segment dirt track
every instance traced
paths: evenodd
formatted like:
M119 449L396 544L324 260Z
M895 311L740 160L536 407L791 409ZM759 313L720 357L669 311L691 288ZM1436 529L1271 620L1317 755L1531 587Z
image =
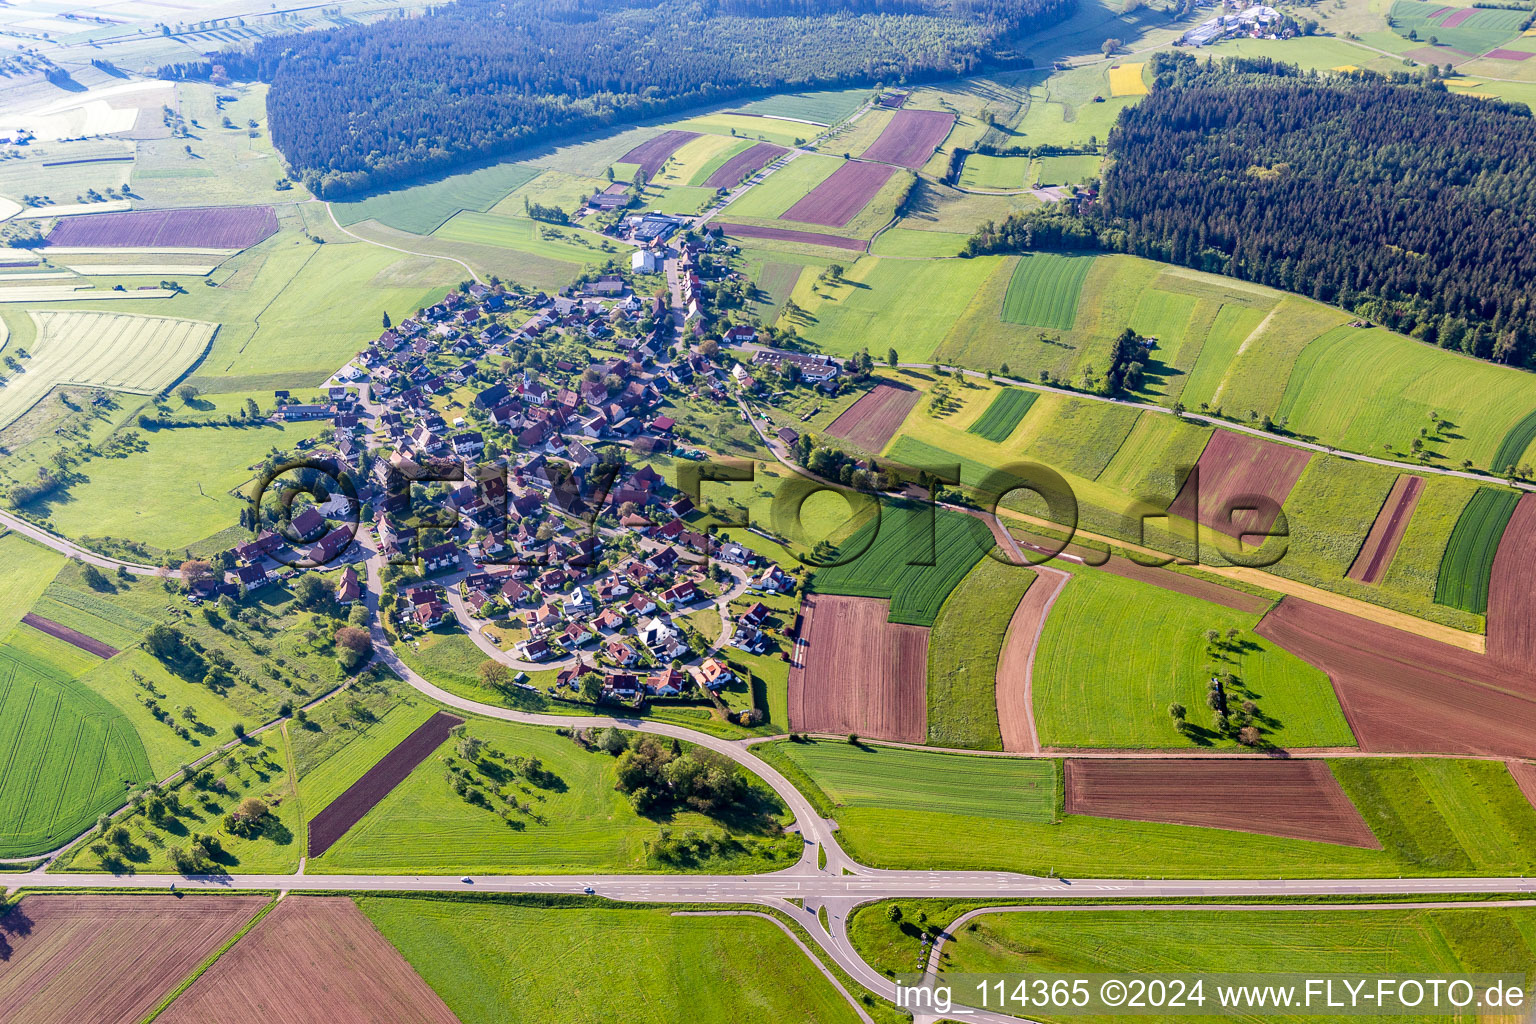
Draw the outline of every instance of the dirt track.
M920 393L911 387L883 382L876 385L836 418L826 429L825 434L846 440L871 453L878 454L894 435L920 397Z
M1026 591L1010 620L996 671L996 699L998 716L1004 751L1038 752L1040 748L1032 708L1032 670L1041 630L1055 600L1071 577L1068 573L1046 567L1035 567L1036 578Z
M886 622L890 604L885 600L812 594L805 597L797 656L789 672L788 704L791 729L813 732L846 733L919 744L926 740L927 689L926 684L928 628Z
M0 920L0 1021L37 1024L136 1024L214 950L234 935L269 900L264 896L132 895L28 895L13 914Z
M162 1024L252 1024L458 1024L458 1019L349 898L288 896L211 967L156 1020Z
M1361 548L1347 573L1347 577L1368 584L1375 583L1390 564L1424 488L1424 477L1400 475L1395 482Z

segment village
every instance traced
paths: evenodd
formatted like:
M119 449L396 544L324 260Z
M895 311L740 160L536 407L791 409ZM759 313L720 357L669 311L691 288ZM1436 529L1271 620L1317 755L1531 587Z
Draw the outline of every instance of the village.
M300 479L334 478L306 495L279 488L263 497L263 519L252 540L213 560L229 571L192 583L192 601L231 597L304 572L320 572L341 607L375 599L380 622L406 643L427 631L460 628L524 690L537 691L528 673L556 671L549 696L631 704L692 693L707 698L737 680L728 653L790 655L768 631L793 632L760 598L795 595L801 580L748 546L712 534L708 516L650 464L655 458L704 459L709 450L687 442L668 405L684 397L730 409L739 396L761 391L760 377L835 393L843 367L827 356L767 347L749 322L728 324L715 296L733 275L720 243L705 235L668 247L669 229L632 254L630 274L604 272L555 295L471 282L384 330L312 400L277 391L271 418L281 422L327 421L333 429L318 443L288 453L305 466ZM686 620L701 610L720 616L720 631L713 640ZM796 432L781 427L776 440L792 446Z

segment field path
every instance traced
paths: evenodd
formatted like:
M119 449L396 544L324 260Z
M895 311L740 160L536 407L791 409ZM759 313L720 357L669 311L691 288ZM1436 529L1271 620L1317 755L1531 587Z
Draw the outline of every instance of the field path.
M1266 330L1280 308L1277 303L1242 342L1233 357L1233 363L1242 357L1256 338ZM1217 407L1226 382L1226 376L1224 375L1213 394L1209 404L1213 407Z
M1032 569L1038 576L1020 601L1010 621L996 670L996 702L1004 749L1008 751L1037 752L1041 750L1032 704L1032 671L1043 628L1053 605L1070 578L1070 573L1038 564Z

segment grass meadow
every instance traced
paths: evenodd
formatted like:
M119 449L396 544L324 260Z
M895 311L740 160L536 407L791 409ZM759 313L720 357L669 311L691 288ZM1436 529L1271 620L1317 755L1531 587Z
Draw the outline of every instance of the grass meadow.
M72 537L127 539L166 551L179 551L236 525L246 499L240 492L254 477L253 467L263 462L272 447L289 450L300 440L317 436L330 425L324 421L285 425L267 424L252 426L210 425L138 431L146 447L127 458L97 458L76 469L84 480L33 504L29 510L46 517L60 533ZM238 412L249 394L203 396L219 414Z
M1536 401L1530 373L1436 348L1378 328L1361 329L1342 326L1324 333L1301 350L1274 416L1286 419L1289 431L1362 452L1411 459L1410 445L1425 427L1429 435L1422 438L1431 465L1455 469L1467 458L1478 467L1499 470L1501 463L1520 463L1536 431Z
M1260 618L1108 573L1083 570L1074 572L1045 623L1035 661L1033 693L1041 744L1053 747L1169 748L1236 745L1234 741L1204 728L1211 716L1206 707L1207 680L1213 675L1230 672L1239 680L1227 697L1233 707L1250 698L1258 704L1257 723L1266 742L1283 747L1351 746L1355 742L1326 675L1251 632ZM1171 701L1186 706L1193 737L1181 737L1167 711ZM1239 641L1211 654L1204 632L1239 630Z
M795 301L806 313L803 317L780 316L779 327L795 327L801 335L828 355L847 356L867 347L882 354L887 347L894 347L903 362L929 362L952 325L956 302L964 303L1004 258L988 257L966 260L902 260L865 256L855 261L838 284L820 283L811 275L801 275L792 295Z
M1536 911L1525 907L1335 909L1323 906L1301 911L1263 908L1130 910L1107 907L1069 910L1041 908L980 916L946 943L943 973L1015 974L1024 971L1048 974L1180 972L1405 975L1436 977L1450 973L1521 972L1536 953ZM885 906L873 905L860 910L850 923L854 945L878 970L911 971L919 942L888 921ZM898 902L909 921L924 911L935 924L945 925L973 904L915 900ZM1112 1021L1116 1016L1063 1016L1035 1009L1030 1015L1044 1021ZM1245 1014L1242 1019L1298 1020L1303 1018ZM1159 1021L1195 1021L1197 1016L1159 1015Z
M0 588L0 635L8 633L32 607L45 591L66 560L63 556L18 534L7 531L0 534L0 564L3 568L3 584Z
M998 750L1002 748L996 701L996 671L1010 621L1018 604L1036 577L1034 572L984 556L954 591L941 609L930 635L928 661L928 742L934 745Z
M847 1002L776 923L752 917L678 917L667 907L621 906L540 908L499 901L364 897L357 900L361 909L439 995L463 1024L500 1024L515 1005L518 1018L589 1022L612 1019L616 1000L624 1003L623 1018L641 1024L670 1024L683 1006L698 1020L727 1019L749 1023L855 1024L859 1019Z
M532 810L505 819L489 807L472 805L450 788L444 759L453 756L453 743L445 743L326 853L311 863L313 870L391 874L504 872L559 873L582 871L624 872L654 870L646 845L664 830L720 835L724 829L720 822L692 812L678 812L665 818L642 818L616 788L615 758L603 753L586 751L553 731L499 721L473 720L467 729L504 756L520 755L540 758L552 780L541 786L530 784L512 794ZM797 854L779 837L744 829L730 833L741 842L733 853L709 857L690 867L733 873L783 868ZM777 804L758 783L762 800Z

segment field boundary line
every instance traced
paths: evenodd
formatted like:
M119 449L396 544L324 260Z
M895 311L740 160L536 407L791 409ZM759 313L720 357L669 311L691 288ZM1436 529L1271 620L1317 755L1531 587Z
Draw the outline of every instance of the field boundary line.
M266 904L240 929L224 943L209 954L204 960L181 984L165 995L157 1005L141 1020L140 1024L150 1024L164 1012L178 998L236 944L248 934L278 904L275 897Z

